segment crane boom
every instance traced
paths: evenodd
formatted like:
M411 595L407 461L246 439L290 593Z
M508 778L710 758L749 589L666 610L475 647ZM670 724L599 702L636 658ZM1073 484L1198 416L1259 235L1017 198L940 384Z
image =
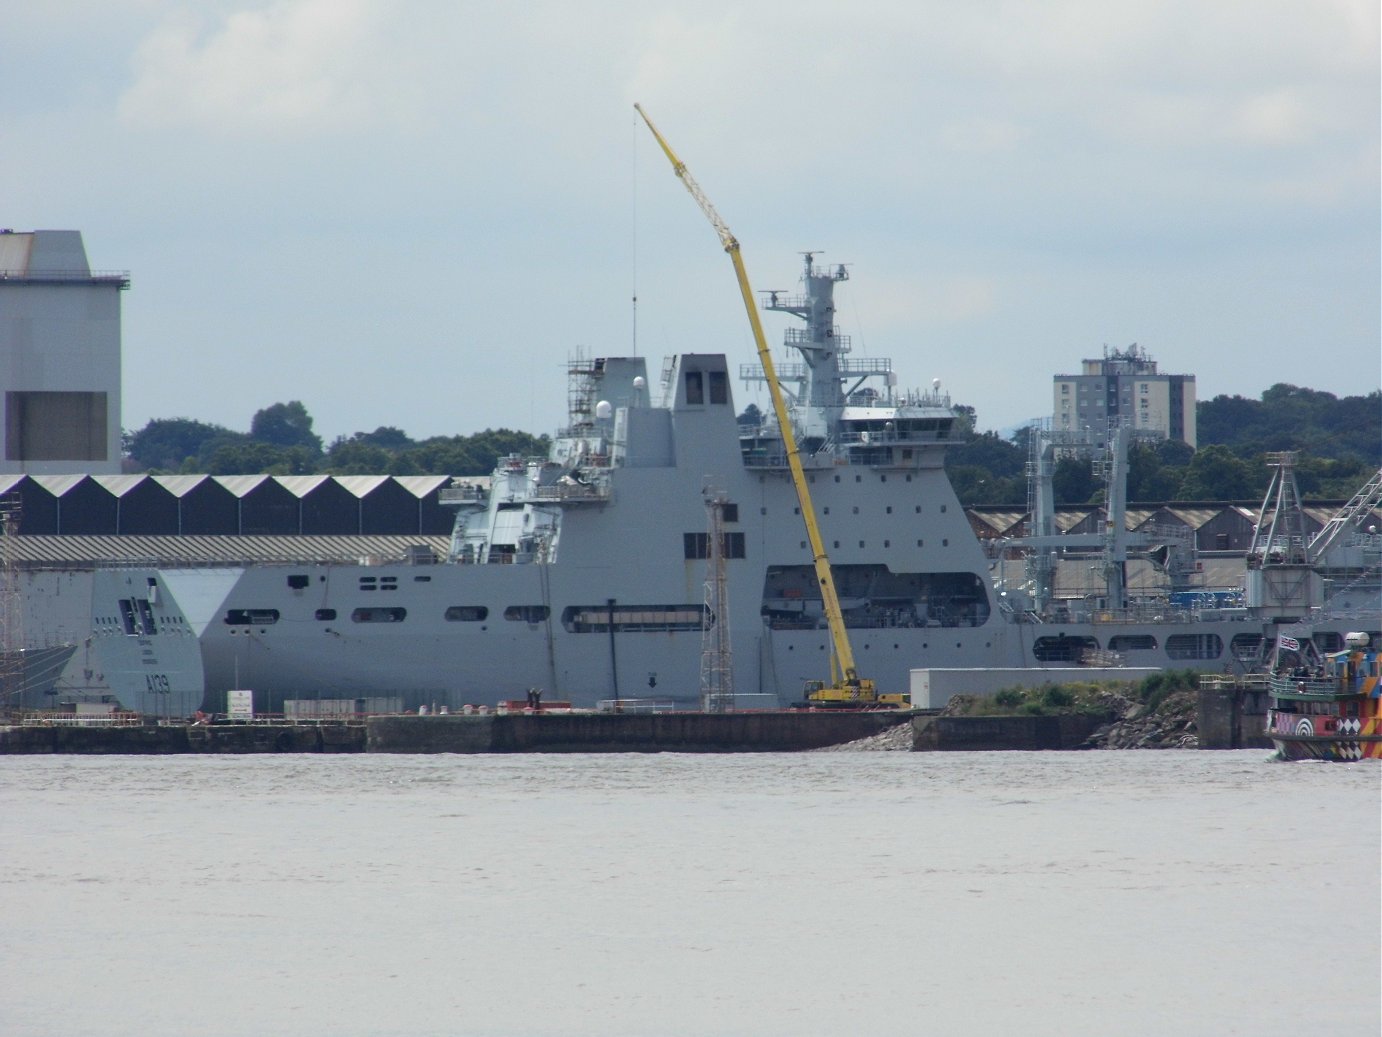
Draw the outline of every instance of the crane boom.
M873 701L873 684L858 677L829 561L816 518L790 418L776 375L741 254L739 242L640 104L634 105L673 167L674 171L712 224L732 262L765 376L778 425L782 435L789 467L805 526L833 645L832 664L832 682L851 699Z

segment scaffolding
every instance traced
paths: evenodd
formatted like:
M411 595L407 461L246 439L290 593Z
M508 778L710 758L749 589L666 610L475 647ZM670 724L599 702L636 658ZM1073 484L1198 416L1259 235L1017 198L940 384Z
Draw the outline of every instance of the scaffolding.
M710 713L722 713L732 710L734 702L732 659L728 618L728 593L725 551L724 514L728 499L724 492L707 487L703 492L708 522L707 567L702 625L701 698L703 711Z
M11 494L0 498L0 713L8 714L19 706L24 682L24 671L22 615L14 539L18 534L21 510L17 496Z

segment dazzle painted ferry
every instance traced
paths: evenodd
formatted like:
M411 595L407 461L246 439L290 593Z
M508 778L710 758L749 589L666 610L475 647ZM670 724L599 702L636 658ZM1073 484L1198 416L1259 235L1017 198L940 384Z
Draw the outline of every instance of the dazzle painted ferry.
M757 364L733 370L722 353L686 353L650 371L643 356L569 360L568 416L545 457L506 457L488 479L458 479L443 494L457 512L447 555L337 563L257 564L226 574L201 634L209 711L222 711L229 688L253 689L258 709L278 710L285 700L396 697L407 708L495 704L533 692L580 707L655 702L675 708L700 708L709 676L742 707L781 707L801 700L804 681L830 679L831 638L780 431L770 422L740 426L731 385L765 378ZM834 290L847 270L820 266L807 254L800 294L770 293L764 307L799 319L784 343L799 359L777 367L860 675L874 679L880 692L906 691L914 667L1061 667L1095 660L1135 666L1249 669L1261 663L1279 628L1322 613L1298 581L1271 582L1276 547L1264 540L1258 584L1274 591L1262 607L1195 609L1183 602L1193 566L1176 563L1176 546L1113 533L1101 546L1108 593L1073 605L1049 595L1056 548L1040 535L1006 545L1029 556L1023 579L1002 587L944 472L944 455L955 434L956 414L941 391L900 391L889 360L856 357L835 323ZM1165 592L1141 600L1126 591L1125 568L1131 556L1148 558L1167 574ZM1328 647L1337 632L1321 628L1315 640ZM1339 619L1338 639L1360 621ZM1050 450L1035 465L1050 472Z

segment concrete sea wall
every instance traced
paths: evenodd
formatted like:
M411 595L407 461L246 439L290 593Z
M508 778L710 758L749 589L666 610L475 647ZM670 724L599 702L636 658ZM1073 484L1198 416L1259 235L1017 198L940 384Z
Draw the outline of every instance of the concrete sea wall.
M1214 749L1272 748L1274 743L1265 735L1265 724L1270 698L1265 687L1225 681L1219 684L1202 684L1199 690L1197 715L1200 749Z
M918 716L913 719L913 751L1065 750L1079 748L1102 721L1098 718L1076 715L1057 716Z
M354 752L427 753L795 752L838 746L875 736L903 724L909 725L912 751L1067 750L1081 748L1104 720L1082 716L942 716L927 712L802 712L595 714L381 715L348 722L274 722L113 726L46 725L0 728L0 754L350 753ZM1243 688L1200 689L1198 720L1201 749L1271 748L1262 731L1266 694Z
M211 754L342 752L364 752L366 731L362 724L254 724L90 726L76 725L40 725L0 728L0 754L21 755L35 754L150 755L202 753Z
M826 712L611 714L396 716L370 717L367 721L369 751L398 753L575 752L764 752L800 751L835 745L874 735L901 722L906 716L882 710L878 712Z

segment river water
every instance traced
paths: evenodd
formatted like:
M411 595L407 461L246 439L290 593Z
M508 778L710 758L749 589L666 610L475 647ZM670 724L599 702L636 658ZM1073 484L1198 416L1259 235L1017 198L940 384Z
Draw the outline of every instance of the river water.
M1375 765L1273 764L1267 752L843 753L756 755L0 757L0 1035L389 1035L1216 1034L1379 1033L1381 770Z

